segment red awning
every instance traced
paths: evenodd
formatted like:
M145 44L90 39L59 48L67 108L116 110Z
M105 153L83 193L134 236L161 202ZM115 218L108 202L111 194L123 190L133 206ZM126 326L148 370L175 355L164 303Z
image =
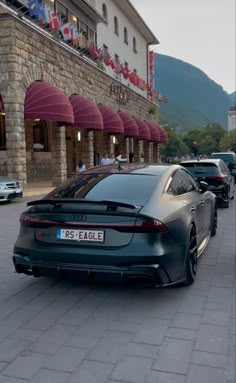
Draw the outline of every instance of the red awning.
M159 130L160 139L160 143L168 143L168 137L167 133L162 127L158 126Z
M150 131L151 139L149 140L155 143L161 142L160 141L160 139L158 127L156 126L152 123L145 121L146 125L147 124Z
M103 129L103 120L102 115L98 108L96 104L94 103L89 99L83 96L77 95L73 95L69 97L69 100L73 108L74 116L74 126L77 127L86 129L101 130Z
M115 110L108 106L104 105L99 105L98 107L102 115L103 119L104 128L104 132L110 133L117 134L121 133L122 135L124 132L124 128L123 123L119 115Z
M3 100L0 94L0 113L3 113L4 111L4 105Z
M139 134L139 131L138 126L134 118L129 115L128 113L122 112L118 112L121 119L123 123L124 129L124 135L128 137L131 137L138 138Z
M149 128L145 122L136 118L135 119L135 120L138 126L139 132L139 137L137 137L141 140L147 140L149 141L151 137Z
M28 89L26 93L25 99L24 110L25 119L39 119L51 121L58 121L73 124L74 120L73 109L68 99L62 91L58 88L46 82L40 81L34 81Z

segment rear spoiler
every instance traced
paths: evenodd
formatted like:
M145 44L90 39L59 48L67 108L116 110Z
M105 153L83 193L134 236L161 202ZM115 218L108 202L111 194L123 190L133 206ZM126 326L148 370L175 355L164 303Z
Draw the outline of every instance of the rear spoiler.
M102 205L106 205L112 207L122 207L132 209L136 209L140 206L136 206L131 204L120 202L115 201L103 200L95 201L97 200L79 199L71 199L67 198L69 199L44 199L31 201L27 203L27 206L43 205L47 205L47 204L51 205L58 206L65 204L69 204L73 203L80 204L87 204Z

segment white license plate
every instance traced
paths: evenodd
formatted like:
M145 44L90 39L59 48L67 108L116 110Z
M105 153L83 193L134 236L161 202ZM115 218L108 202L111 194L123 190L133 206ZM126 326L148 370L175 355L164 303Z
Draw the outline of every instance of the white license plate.
M104 240L104 231L86 230L63 229L58 229L57 232L57 239L62 240L69 240L80 241L99 242L103 242Z

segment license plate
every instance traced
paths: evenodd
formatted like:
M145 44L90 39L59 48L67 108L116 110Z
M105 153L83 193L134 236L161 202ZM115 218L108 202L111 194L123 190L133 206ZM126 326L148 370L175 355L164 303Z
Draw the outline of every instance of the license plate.
M57 239L62 240L69 240L80 241L99 242L103 242L104 240L104 231L86 230L82 230L64 229L58 229L57 232Z

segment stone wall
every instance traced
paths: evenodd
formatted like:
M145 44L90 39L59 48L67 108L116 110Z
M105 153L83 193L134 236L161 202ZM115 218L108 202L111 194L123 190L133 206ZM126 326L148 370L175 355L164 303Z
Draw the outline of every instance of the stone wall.
M31 27L19 20L9 15L4 19L0 17L0 92L3 98L6 112L7 154L8 175L19 179L26 184L26 146L24 120L23 114L25 93L32 82L38 80L48 81L63 90L68 97L74 93L86 96L96 103L103 103L109 105L115 109L123 111L142 119L151 120L158 123L159 113L159 107L156 105L156 114L152 116L148 113L151 103L140 95L129 89L129 99L126 105L118 104L116 95L110 93L110 86L114 80L87 59L69 49L64 48L62 44L54 41L42 35ZM56 145L52 144L54 152L53 156L53 170L57 164L59 169L56 173L56 182L66 177L66 163L62 165L62 161L66 162L65 147L65 128L62 133L57 133L54 137L57 141ZM86 146L80 150L85 153L88 151L87 144L90 148L93 139L91 135L81 144ZM91 165L92 159L91 154L88 160L88 165Z

